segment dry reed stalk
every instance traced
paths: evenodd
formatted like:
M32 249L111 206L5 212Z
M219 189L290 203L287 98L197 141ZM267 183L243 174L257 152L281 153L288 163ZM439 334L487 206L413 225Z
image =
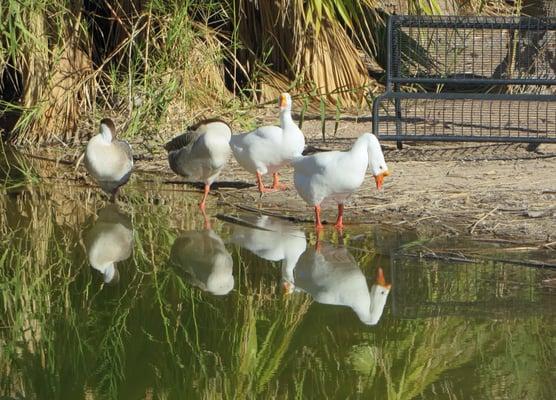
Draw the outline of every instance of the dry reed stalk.
M269 85L261 85L258 89L262 91L262 99L267 99L278 90L283 91L297 85L311 87L315 96L324 97L329 105L335 106L339 103L345 106L361 106L365 90L369 86L375 84L366 71L359 52L338 20L327 14L335 11L331 8L323 15L323 8L315 2L294 1L258 2L243 0L236 0L236 6L239 11L236 22L239 29L239 35L246 48L238 53L238 58L249 67L249 73L256 73L262 59L276 74ZM284 81L283 76L290 81L284 88ZM264 89L271 89L269 94L264 93Z
M91 97L91 86L86 78L91 72L91 63L84 44L80 10L73 14L69 9L64 16L50 19L43 9L21 10L20 18L26 25L32 40L23 41L20 55L21 59L17 61L23 83L23 89L21 105L25 110L34 110L29 119L20 122L27 125L24 129L37 132L36 142L49 141L54 135L64 140L76 140L75 134L83 99ZM20 142L25 137L18 137Z
M373 80L368 75L358 51L353 44L342 27L326 23L323 27L318 38L308 36L301 44L295 62L299 69L296 73L306 81L313 82L316 88L317 95L325 97L330 105L336 105L338 102L344 106L354 106L359 107L363 105L366 88L372 84Z
M512 15L513 11L513 7L507 2L503 0L459 0L459 10L461 14L476 15L497 16L508 15Z

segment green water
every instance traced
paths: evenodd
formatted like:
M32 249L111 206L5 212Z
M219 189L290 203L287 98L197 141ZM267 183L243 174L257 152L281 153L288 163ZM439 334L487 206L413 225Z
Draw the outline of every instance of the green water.
M318 245L312 227L216 206L216 199L209 201L211 229L207 229L195 205L199 194L138 179L127 188L118 208L106 204L102 195L74 180L35 181L24 167L4 173L0 202L0 398L29 399L216 399L226 398L503 399L556 399L555 321L556 292L542 282L554 277L554 272L498 262L476 264L433 261L408 257L400 248L423 241L413 233L376 226L350 226L342 237L328 227ZM219 212L239 218L244 225L221 221L214 216ZM383 269L386 285L377 285L377 269ZM460 244L457 239L445 242L452 248Z

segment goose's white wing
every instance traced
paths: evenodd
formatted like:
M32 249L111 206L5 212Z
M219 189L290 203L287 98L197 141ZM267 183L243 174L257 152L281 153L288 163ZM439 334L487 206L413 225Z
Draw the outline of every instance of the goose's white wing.
M281 150L283 142L283 132L281 128L274 126L265 126L248 133L232 136L230 143L234 156L241 166L250 172L254 173L258 171L263 174L267 173L269 169L281 166L284 162Z
M333 152L321 153L297 159L293 164L294 168L294 184L299 195L311 206L320 204L325 198L330 196L341 198L346 198L360 186L364 179L365 167L364 163L354 159L350 158L351 153L335 151Z

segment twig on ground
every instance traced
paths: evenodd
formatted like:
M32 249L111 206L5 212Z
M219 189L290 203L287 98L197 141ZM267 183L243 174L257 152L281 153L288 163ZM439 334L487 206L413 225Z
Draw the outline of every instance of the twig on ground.
M32 158L40 160L46 161L63 164L66 165L71 165L75 162L74 161L62 159L56 159L43 156L36 155L29 153L25 152L21 152L22 155Z
M473 234L475 229L479 223L483 221L495 212L500 207L496 206L490 211L484 215L478 220L470 227L470 233Z
M245 211L266 215L286 220L297 223L302 223L315 222L311 219L301 218L293 216L289 216L277 213L251 207L239 204L227 203L230 205ZM327 223L326 221L322 221L323 225Z
M79 166L81 162L84 158L85 156L85 152L82 152L82 153L76 161L75 164L74 170L73 172L75 173L79 167Z
M536 268L556 269L556 264L554 264L533 260L512 260L489 257L469 258L464 255L460 256L455 256L431 252L429 253L421 253L419 254L405 253L400 256L404 257L421 258L449 261L451 262L480 263L486 261L490 261L508 264L518 265Z
M270 229L264 228L252 223L248 222L236 217L220 213L215 215L216 218L225 222L231 223L242 226L263 231L273 231Z

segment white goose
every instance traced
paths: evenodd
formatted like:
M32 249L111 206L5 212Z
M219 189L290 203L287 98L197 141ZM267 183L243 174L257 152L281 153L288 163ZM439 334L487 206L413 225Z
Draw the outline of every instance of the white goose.
M378 268L375 282L369 291L366 279L355 260L345 248L321 243L316 249L308 248L299 259L294 270L282 276L285 293L289 294L296 290L300 290L309 294L317 302L323 304L346 306L350 307L357 315L361 322L368 325L376 325L381 318L391 286L385 282L383 270Z
M261 193L284 188L279 183L278 169L290 163L295 158L301 156L305 146L305 140L302 132L293 120L291 115L292 101L289 93L282 93L279 98L280 116L280 127L274 126L264 126L247 133L232 136L230 143L234 156L240 165L249 172L256 174L258 188ZM273 186L269 189L264 187L262 176L268 173L273 173Z
M306 249L306 240L305 233L294 224L280 219L262 215L263 216L250 216L242 218L256 226L263 229L257 229L239 225L234 225L232 236L232 242L237 244L253 253L259 257L271 261L282 261L282 272L293 270L300 256Z
M109 205L100 210L98 219L86 234L84 240L90 265L95 269L102 273L103 277L105 283L117 283L119 280L119 273L115 264L120 261L125 260L131 256L133 241L133 233L131 221L129 216L120 212L116 205Z
M170 263L175 266L183 270L187 275L193 285L198 287L203 290L216 295L225 295L231 291L234 286L233 267L233 262L231 254L227 251L221 238L213 231L209 229L199 231L192 231L186 232L176 239L172 246L170 257Z
M115 202L120 187L127 183L131 175L133 164L133 159L131 147L126 141L116 139L116 130L113 122L110 118L101 119L100 126L100 133L91 138L87 145L85 153L85 165L88 172L97 182L103 191L111 195L110 201Z
M331 151L298 158L292 162L294 169L294 183L297 191L304 201L315 209L315 224L318 230L323 227L320 219L321 203L325 198L331 197L338 203L338 215L335 226L339 229L343 228L343 213L345 201L360 187L363 182L367 168L370 168L371 172L375 179L377 188L381 189L384 177L389 174L378 139L368 132L359 137L349 151Z
M203 181L205 184L203 198L199 205L204 212L206 205L206 201L211 185L218 176L228 160L231 152L229 144L232 133L228 124L223 121L216 119L209 119L200 122L195 125L188 128L186 132L175 138L169 142L164 146L168 153L168 159L171 169L177 174L185 177Z

